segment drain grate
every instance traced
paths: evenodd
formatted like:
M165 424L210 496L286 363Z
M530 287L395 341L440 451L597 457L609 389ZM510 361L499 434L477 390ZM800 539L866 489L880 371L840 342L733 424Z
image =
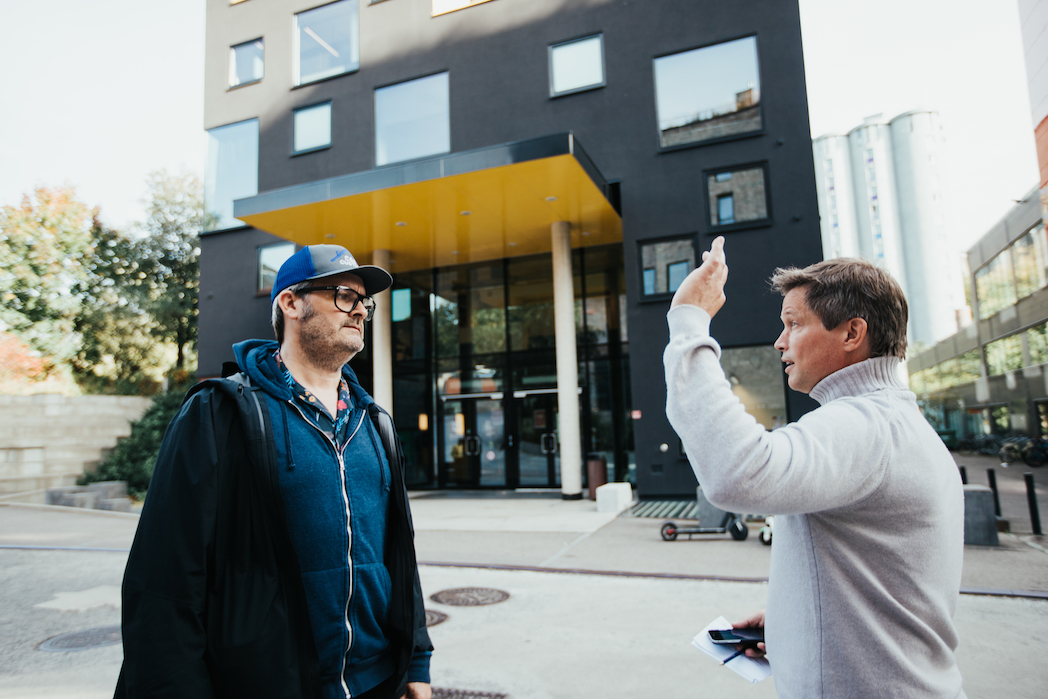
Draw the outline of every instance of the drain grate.
M93 648L102 647L121 643L121 629L120 625L114 625L67 633L51 638L39 645L39 650L51 652L65 652L85 650Z
M469 587L445 590L435 593L431 597L435 602L451 606L478 606L494 604L505 601L510 596L508 592L491 588L482 588Z
M506 699L508 695L504 693L477 691L447 688L433 687L432 692L433 699Z
M448 615L439 611L426 609L425 611L426 619L426 626L431 627L439 624L448 619Z

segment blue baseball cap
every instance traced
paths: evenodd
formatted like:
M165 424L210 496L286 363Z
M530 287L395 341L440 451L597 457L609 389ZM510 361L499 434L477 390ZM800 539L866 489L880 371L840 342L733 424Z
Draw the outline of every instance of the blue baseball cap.
M391 286L393 281L392 276L385 270L376 266L361 266L347 249L338 245L321 244L303 247L284 262L278 272L271 293L271 304L284 289L304 281L314 280L343 273L353 273L362 279L367 296L383 291Z

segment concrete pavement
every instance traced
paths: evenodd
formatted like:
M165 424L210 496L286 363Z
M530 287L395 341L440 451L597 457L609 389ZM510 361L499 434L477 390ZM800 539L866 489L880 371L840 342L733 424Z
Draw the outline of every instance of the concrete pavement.
M483 607L449 607L427 599L427 607L448 614L448 619L430 630L437 648L432 666L435 686L505 693L514 699L587 696L627 697L678 694L705 696L725 692L752 697L774 697L772 680L753 686L689 646L691 637L717 615L735 619L764 606L766 583L722 580L766 578L770 551L753 536L741 543L720 534L665 543L658 536L659 520L603 516L590 501L563 501L553 495L419 493L412 496L421 577L427 597L440 590L461 587L493 587L511 593L507 602ZM120 645L68 653L47 653L36 649L41 642L61 633L120 623L114 590L120 583L127 553L103 550L129 548L138 518L132 515L100 515L54 508L0 505L0 546L77 547L79 551L0 548L0 697L110 697L121 659ZM1048 667L1030 659L1029 647L1039 647L1048 635L1048 599L965 594L955 617L962 638L958 654L969 697L1041 697L1048 682ZM1048 544L1043 537L1004 535L1001 550L966 548L963 585L970 588L1020 589L1048 594Z

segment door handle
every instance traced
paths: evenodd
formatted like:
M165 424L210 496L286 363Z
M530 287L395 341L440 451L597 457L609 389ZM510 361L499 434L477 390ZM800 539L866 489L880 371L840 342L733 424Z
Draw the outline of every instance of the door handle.
M550 453L556 453L559 446L556 433L549 433L551 447L550 449Z

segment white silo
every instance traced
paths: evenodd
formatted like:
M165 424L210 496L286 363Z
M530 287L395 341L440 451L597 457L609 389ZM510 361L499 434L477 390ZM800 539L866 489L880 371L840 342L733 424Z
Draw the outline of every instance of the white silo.
M885 268L893 275L908 294L904 253L900 235L890 128L880 114L865 118L864 124L848 132L854 186L856 218L861 256Z
M847 136L833 134L819 137L812 142L816 177L816 188L819 207L824 259L861 256L855 212L855 201L853 192L851 162Z
M898 115L889 122L896 180L896 191L900 229L906 263L906 289L910 312L911 326L910 341L931 345L957 331L956 309L962 306L957 297L961 292L952 246L947 240L940 173L940 157L943 139L939 116L936 112L917 110Z

